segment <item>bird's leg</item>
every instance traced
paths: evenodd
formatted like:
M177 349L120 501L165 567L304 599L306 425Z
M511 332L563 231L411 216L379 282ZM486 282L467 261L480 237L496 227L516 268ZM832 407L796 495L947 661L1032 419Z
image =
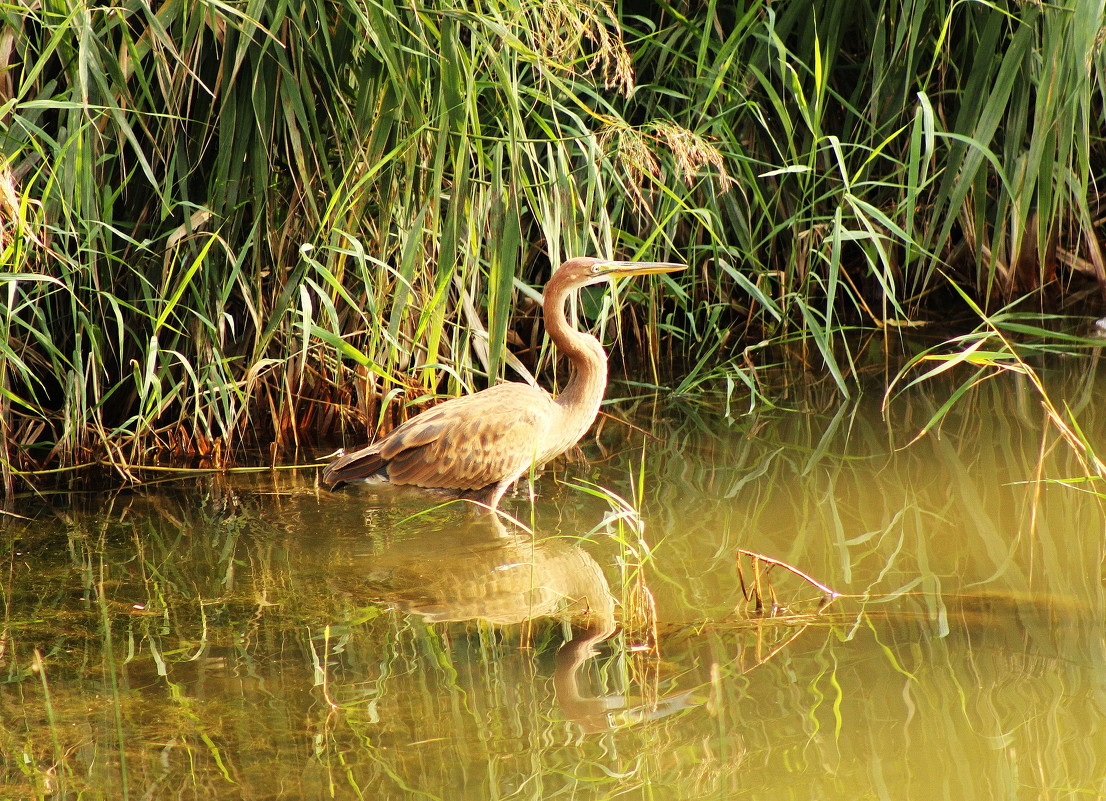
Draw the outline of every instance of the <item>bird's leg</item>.
M470 502L469 506L473 514L477 516L491 514L497 514L499 504L506 491L514 481L513 477L509 477L494 484L479 490L465 492L461 493L461 497Z
M487 502L491 512L495 512L498 508L500 502L507 490L514 481L513 477L509 477L500 481L494 487Z

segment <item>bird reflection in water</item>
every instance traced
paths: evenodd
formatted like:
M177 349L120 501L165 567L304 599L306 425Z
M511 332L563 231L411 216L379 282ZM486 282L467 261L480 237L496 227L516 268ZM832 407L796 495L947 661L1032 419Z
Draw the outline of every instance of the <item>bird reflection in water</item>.
M633 706L624 695L592 697L581 686L581 668L599 652L595 649L616 633L616 602L601 567L587 551L561 538L543 539L509 530L496 515L469 521L446 539L438 532L409 535L378 552L355 554L353 574L380 600L430 623L481 621L503 626L523 624L545 618L572 623L574 636L559 649L555 660L554 685L557 701L565 716L589 733L667 715L693 704L687 695Z

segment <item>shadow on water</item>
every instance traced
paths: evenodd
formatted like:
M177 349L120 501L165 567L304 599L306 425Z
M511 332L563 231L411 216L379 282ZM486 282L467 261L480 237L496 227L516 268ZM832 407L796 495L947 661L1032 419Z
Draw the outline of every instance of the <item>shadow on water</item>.
M919 391L884 420L875 402L795 401L804 409L728 420L694 406L641 404L634 419L656 435L645 444L605 431L603 468L567 467L570 479L596 481L642 501L635 510L608 493L584 494L547 474L531 508L518 496L508 504L529 513L534 535L448 508L426 511L425 498L376 492L321 492L307 473L194 479L140 492L27 506L1 523L0 798L528 798L948 798L1094 797L1106 793L1105 514L1094 484L1060 482L1079 473L1024 386L1014 380L984 385L930 437L903 448L940 402ZM1094 397L1087 379L1065 395L1073 406ZM829 606L822 591L787 564L840 594ZM1106 421L1089 420L1088 437L1106 437Z

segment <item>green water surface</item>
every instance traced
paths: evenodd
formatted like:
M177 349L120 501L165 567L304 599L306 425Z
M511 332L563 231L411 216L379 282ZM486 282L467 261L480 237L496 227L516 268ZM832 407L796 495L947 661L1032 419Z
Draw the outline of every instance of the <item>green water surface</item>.
M61 494L25 498L0 520L0 798L409 799L1054 799L1106 797L1106 529L1099 483L1083 481L1079 459L1047 422L1035 393L1012 376L981 385L933 433L905 448L942 402L940 395L906 394L881 415L879 398L843 402L831 396L796 398L784 408L729 419L700 402L656 398L611 409L648 433L609 420L582 460L558 465L503 504L535 533L490 524L454 506L419 513L440 501L417 493L317 487L314 470L177 478L109 494ZM1089 374L1064 386L1090 441L1104 434L1093 404L1100 382ZM837 594L830 604L805 578L742 552L785 562Z

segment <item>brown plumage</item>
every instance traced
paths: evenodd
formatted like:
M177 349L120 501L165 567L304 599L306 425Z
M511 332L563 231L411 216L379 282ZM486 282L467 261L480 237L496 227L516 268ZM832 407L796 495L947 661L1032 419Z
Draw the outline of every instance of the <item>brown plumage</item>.
M322 480L330 484L373 478L396 484L451 490L496 508L506 490L533 467L539 467L569 449L581 439L596 418L607 381L607 358L597 338L574 329L566 320L564 308L568 296L579 288L618 277L684 270L685 264L617 261L578 257L562 264L546 285L543 310L547 334L573 366L572 377L555 400L547 391L520 383L504 383L468 396L452 399L414 417L371 445L339 458L323 469Z

